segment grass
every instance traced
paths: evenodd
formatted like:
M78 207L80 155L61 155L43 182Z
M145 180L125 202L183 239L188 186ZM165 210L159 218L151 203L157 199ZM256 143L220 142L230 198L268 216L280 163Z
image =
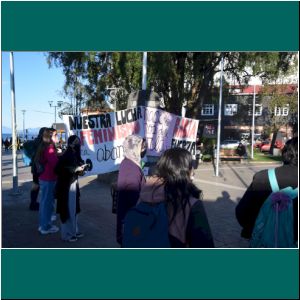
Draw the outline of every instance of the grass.
M281 162L282 160L281 156L275 156L271 155L268 153L263 153L256 149L254 151L254 159L250 161L257 162ZM252 152L248 152L249 154Z

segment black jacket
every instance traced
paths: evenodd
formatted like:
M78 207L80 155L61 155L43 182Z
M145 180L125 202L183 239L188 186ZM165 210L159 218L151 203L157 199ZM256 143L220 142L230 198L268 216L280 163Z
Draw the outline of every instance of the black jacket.
M78 179L78 175L75 171L76 168L84 163L83 160L70 149L67 149L65 153L60 157L55 169L55 173L57 174L56 192L57 204L57 214L59 212L62 223L65 223L69 217L68 203L69 195L69 190L71 185L74 181ZM80 206L79 201L80 197L80 193L78 183L76 189L76 213L80 213Z
M190 214L188 218L188 222L186 230L187 245L182 243L179 239L169 234L169 238L170 242L172 248L183 248L187 247L194 248L214 248L214 243L211 231L206 214L203 203L199 199L191 208Z
M260 209L265 201L272 192L268 177L268 173L267 170L262 170L254 175L253 180L251 184L238 204L236 208L236 216L238 221L243 228L240 236L247 238L251 238L252 233L254 225ZM298 187L298 170L297 166L283 165L283 166L276 168L275 172L278 183L280 189L290 186L294 188ZM298 197L293 200L294 216L294 238L296 242L298 239Z

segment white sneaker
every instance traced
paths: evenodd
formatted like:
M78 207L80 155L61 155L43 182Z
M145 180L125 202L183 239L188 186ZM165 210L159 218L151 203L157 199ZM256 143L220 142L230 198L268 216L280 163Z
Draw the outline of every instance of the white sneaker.
M59 228L57 226L53 225L47 230L43 230L40 228L39 227L39 232L44 235L58 232L59 230Z

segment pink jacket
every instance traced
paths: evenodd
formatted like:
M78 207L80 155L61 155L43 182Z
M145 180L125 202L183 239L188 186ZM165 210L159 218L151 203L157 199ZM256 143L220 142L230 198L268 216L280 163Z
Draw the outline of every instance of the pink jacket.
M55 148L53 144L50 144L45 150L43 154L42 162L45 168L45 171L41 174L39 178L40 180L49 181L55 181L57 178L56 174L54 173L54 169L58 161L58 159Z

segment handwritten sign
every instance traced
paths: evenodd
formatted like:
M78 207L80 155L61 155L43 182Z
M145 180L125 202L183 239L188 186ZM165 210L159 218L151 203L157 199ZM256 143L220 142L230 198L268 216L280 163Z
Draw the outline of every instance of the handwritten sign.
M186 149L194 155L196 150L195 142L197 133L198 124L198 120L183 118L159 109L144 107L138 107L114 112L99 114L74 116L68 115L62 116L67 129L68 136L75 134L81 139L81 152L82 158L90 163L92 167L87 175L101 174L118 170L118 167L124 157L123 152L123 143L126 136L133 134L137 134L145 138L147 143L147 155L156 156L160 156L167 149L174 147L181 147Z
M145 110L145 136L147 143L148 148L147 155L160 156L167 149L177 147L181 147L186 149L193 154L195 153L196 149L195 143L197 134L198 125L199 121L192 119L184 118L159 109L146 107Z

